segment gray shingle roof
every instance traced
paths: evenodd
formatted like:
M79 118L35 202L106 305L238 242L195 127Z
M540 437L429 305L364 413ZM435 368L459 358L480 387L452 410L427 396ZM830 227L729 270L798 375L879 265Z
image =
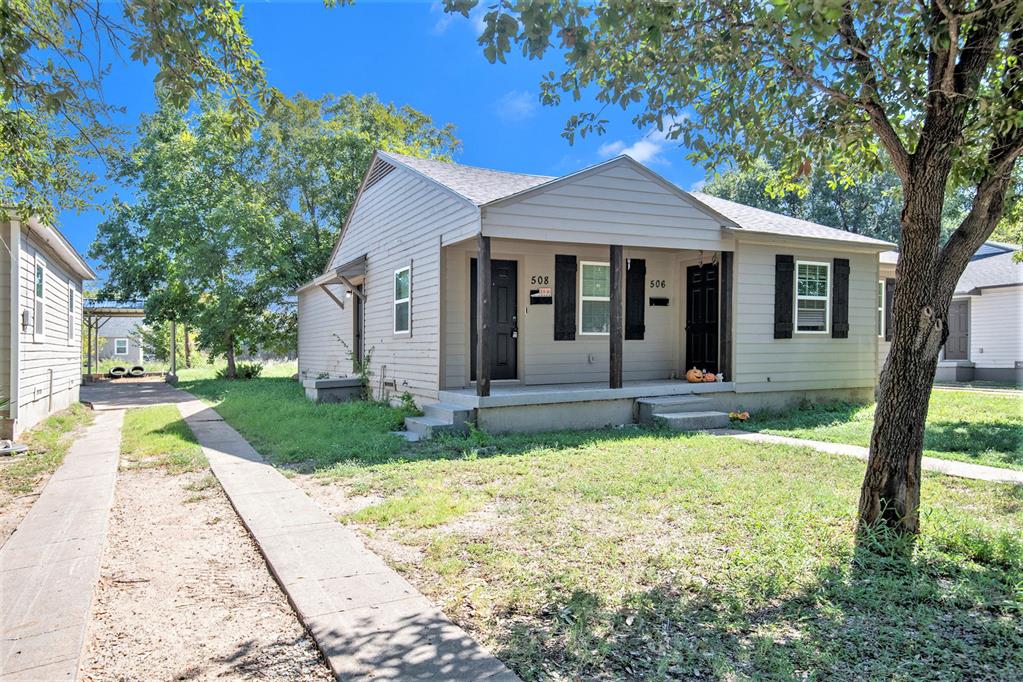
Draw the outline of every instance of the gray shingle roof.
M956 293L967 293L976 289L987 287L1023 284L1023 263L1014 262L1013 257L1015 250L996 255L988 256L972 260L967 266L956 287Z
M381 154L392 158L435 181L479 206L520 192L556 179L555 177L506 172L442 161L414 157L387 152Z
M891 246L889 242L837 229L734 202L703 193L691 193L695 198L736 223L745 231L785 236L823 239L881 246Z

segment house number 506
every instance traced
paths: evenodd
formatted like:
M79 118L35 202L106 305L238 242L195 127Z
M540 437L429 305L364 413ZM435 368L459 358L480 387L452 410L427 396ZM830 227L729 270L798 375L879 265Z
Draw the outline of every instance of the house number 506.
M650 281L650 288L666 288L666 280L662 279L655 279Z
M533 275L530 280L531 285L549 285L549 275Z

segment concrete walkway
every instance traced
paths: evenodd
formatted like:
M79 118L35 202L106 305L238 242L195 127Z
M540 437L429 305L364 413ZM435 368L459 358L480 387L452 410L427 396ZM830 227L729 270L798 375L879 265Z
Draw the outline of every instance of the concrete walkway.
M123 411L114 410L99 414L83 436L74 442L61 465L45 485L40 496L0 551L0 680L75 680L90 614L93 593L99 574L100 561L116 479Z
M366 550L356 535L335 520L300 489L262 459L258 452L212 409L195 399L177 405L200 443L213 470L244 525L248 529L302 621L324 653L335 675L346 679L517 680L512 673L376 555Z
M1023 471L986 466L963 462L924 457L921 464L924 470L965 478L995 482L1023 484ZM772 443L811 448L823 452L851 456L867 461L868 457L868 448L861 446L801 439L770 434L729 429L721 429L706 432L711 434L731 437L741 440L764 443Z

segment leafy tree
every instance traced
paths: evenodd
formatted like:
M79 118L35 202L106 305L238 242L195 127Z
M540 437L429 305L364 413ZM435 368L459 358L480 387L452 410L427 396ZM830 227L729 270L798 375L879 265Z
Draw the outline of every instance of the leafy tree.
M818 168L814 170L801 191L778 191L774 189L780 184L776 177L779 171L764 158L758 158L749 169L735 169L714 175L701 190L712 195L836 228L881 239L898 240L899 214L902 202L901 186L896 175L890 172L879 173L853 183L846 183L835 175Z
M119 160L116 169L117 180L136 189L133 203L114 201L110 217L101 224L89 255L104 261L110 273L101 295L116 300L146 300L146 318L152 322L173 321L191 324L198 332L198 346L211 355L227 357L228 374L234 376L236 353L253 348L266 337L265 312L276 304L273 288L265 286L266 275L258 270L255 254L272 243L271 216L252 179L256 160L250 137L235 135L235 115L214 101L204 101L197 114L189 115L168 105L142 121L138 142L131 154Z
M1020 175L1014 171L1023 149L1023 4L1015 0L822 0L815 2L732 0L674 3L499 0L485 16L485 28L479 39L488 60L503 60L515 43L528 58L540 58L553 49L565 62L560 74L552 71L541 82L541 99L550 105L591 92L603 106L640 106L634 123L663 130L692 150L692 157L712 169L734 161L746 169L768 153L779 159L781 188L797 188L810 169L818 167L849 181L892 168L902 186L900 251L894 307L893 345L882 374L868 466L860 496L860 530L883 528L911 538L918 532L923 431L939 349L947 335L947 313L954 286L972 255L1020 195ZM948 192L963 188L971 195L963 217L945 243L942 239L942 214ZM578 113L567 120L566 137L604 131L600 110ZM446 10L468 14L478 0L445 0Z
M13 205L24 215L35 214L50 222L59 209L86 207L96 178L84 162L107 155L116 139L110 116L121 109L104 101L101 82L111 67L110 61L127 52L130 59L158 67L154 83L172 105L185 106L196 93L218 92L227 97L239 131L254 124L257 104L267 102L273 93L266 87L263 69L242 26L241 11L229 0L124 0L118 3L87 2L83 0L3 0L0 4L0 162L5 180L0 185L0 205Z
M383 103L374 95L356 96L349 94L310 99L298 93L294 98L278 100L267 109L256 143L260 166L258 173L260 187L273 214L275 234L271 247L263 251L265 262L263 268L283 295L322 273L345 218L353 202L374 151L380 149L416 156L449 159L459 144L451 124L437 128L429 116L410 107Z

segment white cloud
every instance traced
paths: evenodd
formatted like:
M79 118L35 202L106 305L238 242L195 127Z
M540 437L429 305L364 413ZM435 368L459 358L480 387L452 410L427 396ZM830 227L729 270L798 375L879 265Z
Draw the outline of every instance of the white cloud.
M439 16L434 24L432 28L432 33L436 35L444 34L455 21L465 19L459 12L445 13L443 3L439 2L432 2L430 8L431 13ZM480 36L486 27L484 19L487 12L486 6L482 3L470 10L468 18L468 24L471 28L474 36Z
M521 121L530 118L536 113L538 102L536 97L525 91L512 90L500 97L495 104L495 111L499 118L509 122Z
M603 158L609 158L620 155L628 155L638 162L649 165L670 165L670 161L666 158L665 154L672 147L677 145L677 141L668 138L667 134L675 121L665 121L665 131L660 131L655 128L649 131L630 145L621 139L605 143L598 148L598 154Z

